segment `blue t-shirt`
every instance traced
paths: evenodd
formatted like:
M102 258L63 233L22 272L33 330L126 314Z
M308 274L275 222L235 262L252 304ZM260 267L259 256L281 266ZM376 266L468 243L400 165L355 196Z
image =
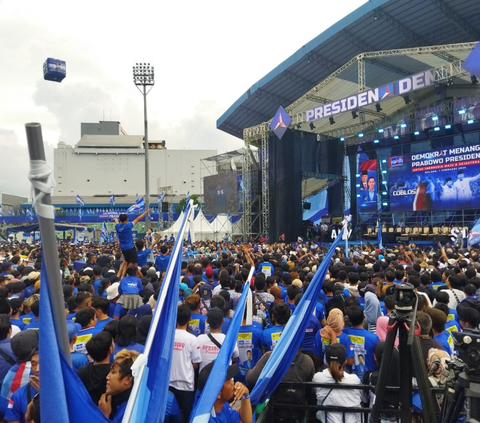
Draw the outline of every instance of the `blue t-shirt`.
M167 255L159 254L155 259L155 265L158 271L162 272L161 273L165 272L168 265L170 259L170 255L166 254Z
M459 322L458 314L456 310L454 309L449 309L449 313L447 317L447 322L449 322L453 320L457 322Z
M73 347L74 351L81 353L87 355L86 344L93 336L94 335L99 332L99 331L96 326L95 327L82 330L78 332L76 341Z
M132 229L134 225L131 221L123 224L117 223L115 226L116 231L119 241L121 250L124 251L134 248L133 241Z
M274 268L272 264L268 262L262 262L259 266L257 270L257 272L261 272L265 274L265 277L273 276L274 274Z
M262 347L266 349L268 351L272 351L274 348L278 340L279 339L284 328L285 327L281 325L277 325L270 328L268 328L263 331L262 340Z
M112 355L113 357L120 351L124 349L136 351L143 354L145 346L141 344L137 343L132 343L127 346L118 346L116 342L115 345L114 352Z
M30 322L30 323L25 326L24 330L37 330L39 329L40 321L38 320L33 320L36 318L33 318Z
M20 316L20 318L25 325L29 324L31 320L32 321L33 321L35 317L33 313L31 311L30 313Z
M147 264L148 258L151 253L151 249L147 249L149 248L140 251L137 251L137 263L139 267L141 267Z
M324 311L324 304L320 303L322 302L318 302L316 303L315 314L316 316L319 321L323 320L325 318Z
M262 355L261 344L262 346L262 330L253 325L241 326L237 337L237 343L239 351L239 356L238 360L239 366L239 371L236 380L246 384L245 378L248 370L254 367Z
M314 355L323 359L325 350L330 344L330 339L322 338L319 330L315 336ZM348 335L342 332L337 338L337 342L345 346L346 352L346 359L354 357L354 353L352 344Z
M12 325L16 325L21 330L25 329L26 324L20 319L16 319L10 318L10 321Z
M94 290L94 294L97 295L98 295L98 289L100 285L102 279L96 279L94 283L93 284Z
M135 294L139 295L143 288L141 280L138 277L134 276L125 276L120 282L118 289L119 294Z
M445 325L445 330L449 332L449 333L454 332L459 332L461 331L460 327L461 328L460 324L455 320L450 320L452 321L447 321Z
M215 416L209 415L208 423L241 423L239 412L231 408L228 402L226 402L222 409L219 413L215 413L214 412ZM193 408L194 411L199 399L199 395L195 400Z
M75 372L81 367L86 366L89 362L89 361L86 355L79 352L72 352L71 354L72 368Z
M354 362L352 366L352 373L357 374L360 380L363 380L363 374L367 371L372 371L376 369L374 357L374 351L376 344L380 341L377 335L362 328L344 328L344 332L349 336L354 352Z
M105 325L109 323L109 322L115 320L113 319L109 317L109 318L99 321L98 320L95 327L98 331L98 332L102 331L104 329Z
M28 403L27 388L30 388L30 398L33 398L37 392L35 388L30 384L28 384L23 386L13 393L12 397L10 398L6 413L4 418L8 421L18 421L21 423L25 423L25 414L27 409Z
M199 313L192 313L191 315L191 319L188 326L189 328L189 332L196 336L200 335L205 333L205 327L207 318L208 317Z
M443 350L449 354L450 355L452 355L454 348L454 344L453 339L450 333L446 330L440 334L433 337L434 340L438 341L442 344Z
M311 315L309 322L306 329L302 346L302 351L314 351L315 336L317 332L321 329L321 326L318 319L316 315Z

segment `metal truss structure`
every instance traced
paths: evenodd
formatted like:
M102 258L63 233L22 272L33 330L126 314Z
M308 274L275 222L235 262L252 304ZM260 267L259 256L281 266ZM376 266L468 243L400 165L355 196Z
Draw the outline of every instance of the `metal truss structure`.
M380 51L372 51L359 54L343 65L334 70L335 64L327 61L333 72L327 77L285 108L292 118L291 126L299 130L307 123L305 116L306 105L313 101L323 105L334 100L320 96L320 91L336 80L341 74L352 66L357 66L358 80L357 92L362 92L366 90L366 64L370 63L403 76L412 75L409 71L383 61L380 59L394 56L430 54L448 62L434 69L436 84L446 83L450 78L462 76L468 73L462 68L463 60L458 59L452 53L474 49L477 42L408 48ZM243 137L246 148L249 152L252 141L261 146L261 155L260 159L262 196L254 195L252 191L252 158L250 154L245 154L243 166L244 196L244 234L247 238L254 237L260 233L269 234L269 206L268 155L271 118L260 124L243 130ZM331 130L321 132L317 134L319 141L343 137L347 143L360 143L356 136L360 131L367 135L369 131L373 132L379 127L402 120L405 116L412 115L422 99L426 99L432 95L431 90L426 90L417 97L415 102L408 104L389 115L364 108L359 108L358 113L360 118L358 123ZM390 16L386 15L378 17L388 20L395 28L420 44L424 44L416 34L412 34L407 28L403 28L400 23ZM451 114L452 118L445 116L446 120L451 122L453 118L453 113L447 113L453 110L453 100L446 100L445 109L447 114ZM373 50L367 45L351 36L353 44L362 44L361 48L365 51ZM296 81L307 87L311 86L310 82L306 80ZM253 224L261 216L261 225ZM366 115L373 116L373 120L366 121ZM291 74L289 78L296 79L301 77ZM259 210L254 210L254 205L258 201ZM344 198L350 195L344 188ZM442 4L442 0L431 0L436 3ZM309 60L318 61L312 54ZM262 92L258 95L269 95L269 92ZM414 119L410 119L411 125L414 125ZM445 10L444 14L452 11ZM346 33L347 39L350 34Z

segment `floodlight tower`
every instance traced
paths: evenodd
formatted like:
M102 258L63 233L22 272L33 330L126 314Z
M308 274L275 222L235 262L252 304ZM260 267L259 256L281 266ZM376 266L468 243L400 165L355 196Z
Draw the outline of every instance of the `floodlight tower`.
M147 95L154 86L154 67L149 64L151 63L137 63L133 68L133 81L136 86L143 95L144 111L144 133L145 167L145 196L144 200L145 204L145 210L148 210L150 205L149 173L149 158L148 131L147 108ZM145 221L145 234L150 227L150 221L147 214Z

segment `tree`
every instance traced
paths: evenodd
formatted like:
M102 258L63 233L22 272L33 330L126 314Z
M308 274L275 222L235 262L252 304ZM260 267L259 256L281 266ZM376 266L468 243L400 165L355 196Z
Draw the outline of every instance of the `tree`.
M182 210L183 210L185 206L186 198L182 198L184 199L181 199L177 206L175 210L176 213L180 214ZM190 195L190 199L194 201L194 204L199 206L200 207L201 207L201 203L199 200L197 195L193 194L194 195Z

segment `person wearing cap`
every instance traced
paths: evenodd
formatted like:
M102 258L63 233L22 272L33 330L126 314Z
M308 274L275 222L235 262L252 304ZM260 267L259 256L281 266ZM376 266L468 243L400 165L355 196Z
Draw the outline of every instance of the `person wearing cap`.
M77 338L78 331L77 326L74 322L69 321L67 324L67 329L70 349L72 365L72 369L76 372L80 367L87 365L89 361L86 355L74 350L74 348Z
M219 307L213 307L208 313L206 322L209 326L209 333L199 335L197 339L202 359L199 366L200 371L208 364L215 360L218 355L220 348L224 341L226 335L222 333L222 325L224 322L224 313ZM235 346L232 358L232 362L236 362L239 355L239 351L236 343Z
M228 367L224 383L217 397L212 410L212 413L209 419L209 423L219 422L240 423L252 423L252 409L250 401L249 390L245 385L238 381L234 383L234 379L238 372L239 368L237 364L233 364ZM200 372L198 380L198 390L202 392L212 371L214 363L208 363ZM230 404L232 404L240 400L240 408L237 410L232 408ZM195 402L194 409L196 404Z
M361 180L360 189L363 190L368 190L368 186L367 182L368 178L368 172L369 171L365 170L361 172Z
M107 313L109 317L113 317L117 299L119 298L118 288L119 284L119 282L114 282L108 287L106 291L107 293L107 299L109 302L109 308Z
M182 412L184 421L189 422L195 396L194 386L195 384L195 371L201 361L200 347L198 344L196 336L187 332L187 330L191 316L191 311L187 305L179 305L177 313L177 324L176 326L169 385L170 389L175 396Z
M332 384L328 387L315 388L316 393L317 405L349 407L360 407L362 390L352 390L336 389L334 385L339 384L359 385L361 382L357 376L346 373L344 370L346 363L346 351L345 346L339 343L335 343L328 346L325 351L325 360L327 365L326 369L315 374L313 378L313 383ZM342 413L328 412L328 421L324 411L318 411L316 414L317 419L321 422L341 421L347 423L356 423L361 421L360 413Z
M31 400L38 392L40 388L39 375L39 358L38 347L32 353L30 358L31 366L31 374L28 382L13 393L9 401L7 409L4 417L5 421L12 422L25 423L25 415L28 405Z

